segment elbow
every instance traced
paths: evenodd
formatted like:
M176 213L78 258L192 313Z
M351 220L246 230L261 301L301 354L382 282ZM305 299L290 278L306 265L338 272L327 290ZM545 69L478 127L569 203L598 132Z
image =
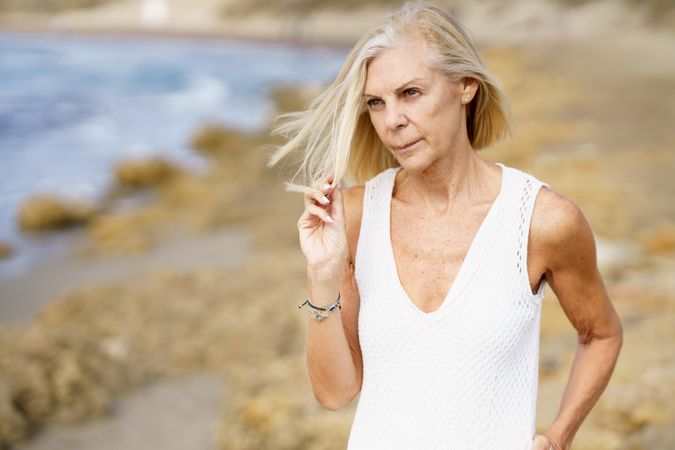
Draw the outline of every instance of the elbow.
M328 410L333 411L337 411L349 405L354 398L358 393L358 391L354 390L342 395L320 395L315 392L314 395L317 402L323 407Z
M347 403L339 401L335 399L323 399L321 400L317 398L318 403L324 408L331 411L337 411L343 408Z
M615 337L617 344L617 353L619 352L623 345L624 339L624 335L623 326L619 320L617 330Z
M579 344L586 346L597 342L601 342L613 349L617 355L623 345L623 326L618 316L611 326L601 332L597 332L594 330L582 330L578 332Z
M583 345L587 345L593 342L604 342L614 347L618 350L623 346L623 337L624 333L623 326L620 316L613 309L610 314L599 320L590 320L579 323L576 327L578 335L579 343Z
M616 318L611 335L611 337L615 343L616 349L617 355L623 345L623 335L624 337L623 325L620 319L617 314Z

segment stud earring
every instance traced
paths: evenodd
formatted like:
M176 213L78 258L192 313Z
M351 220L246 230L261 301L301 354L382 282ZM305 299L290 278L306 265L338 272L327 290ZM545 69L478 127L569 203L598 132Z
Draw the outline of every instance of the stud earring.
M463 99L463 103L468 103L468 98L464 97Z

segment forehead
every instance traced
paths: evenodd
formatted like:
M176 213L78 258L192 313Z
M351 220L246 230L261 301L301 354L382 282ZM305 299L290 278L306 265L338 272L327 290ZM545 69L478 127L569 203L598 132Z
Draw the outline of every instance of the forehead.
M406 40L390 49L385 50L371 61L367 66L365 92L371 94L376 94L380 91L388 91L398 88L404 83L416 78L432 79L441 73L431 65L428 55L428 49L425 41L420 38Z

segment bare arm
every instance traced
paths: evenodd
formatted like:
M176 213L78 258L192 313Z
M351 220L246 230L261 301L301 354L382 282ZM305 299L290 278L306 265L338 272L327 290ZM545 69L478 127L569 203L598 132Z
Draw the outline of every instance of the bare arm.
M332 254L330 247L326 251L326 257L321 261L313 257L309 250L307 274L309 295L313 304L323 306L335 302L339 291L343 310L337 309L328 314L327 318L319 322L308 317L307 352L307 368L315 397L320 404L330 410L336 410L348 404L360 392L362 376L362 367L357 325L359 305L358 291L354 277L353 262L360 218L358 186L344 192L336 188L331 197L331 205L315 205L329 212L335 221L318 223L318 218L314 226L343 228L348 248L346 255L340 253ZM333 245L329 236L324 236L322 244L329 247ZM307 238L303 246L309 247ZM337 268L341 268L342 272L338 273ZM332 207L334 201L336 206Z
M557 193L548 191L542 194L542 207L538 216L533 217L532 230L543 237L547 265L546 278L557 297L566 315L578 333L578 345L570 374L556 418L543 434L550 438L557 450L569 449L575 434L605 389L613 372L623 340L622 324L609 298L597 266L595 241L589 224L576 204Z
M353 317L358 314L358 293L355 297L351 283L352 275L348 274L354 269L346 268L340 289L342 311L336 310L337 314L329 314L329 317L320 322L310 319L307 338L307 366L315 397L327 409L336 410L348 404L359 393L361 385L360 350L358 346L357 327ZM337 284L317 284L317 280L312 281L311 269L308 269L309 292L317 298L333 299L323 304L332 303L337 295Z

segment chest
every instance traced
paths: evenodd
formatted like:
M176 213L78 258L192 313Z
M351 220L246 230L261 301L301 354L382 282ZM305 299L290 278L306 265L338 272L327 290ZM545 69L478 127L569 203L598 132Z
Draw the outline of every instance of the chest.
M464 214L451 217L428 218L417 215L393 201L391 212L391 248L394 258L394 265L399 283L411 301L422 311L429 312L438 309L447 297L472 248L481 244L477 242L491 232L500 233L507 230L490 230L491 226L500 228L498 223L491 223L489 215L490 205L467 208ZM530 235L527 254L527 276L532 294L537 292L540 286L546 269L544 256L540 248L532 244L537 240ZM501 238L508 239L508 235Z
M391 212L391 245L394 257L396 270L401 285L416 306L427 313L438 308L446 297L475 241L481 238L479 231L489 225L485 222L489 209L489 204L466 209L465 214L432 218L419 216L402 205L393 202Z

